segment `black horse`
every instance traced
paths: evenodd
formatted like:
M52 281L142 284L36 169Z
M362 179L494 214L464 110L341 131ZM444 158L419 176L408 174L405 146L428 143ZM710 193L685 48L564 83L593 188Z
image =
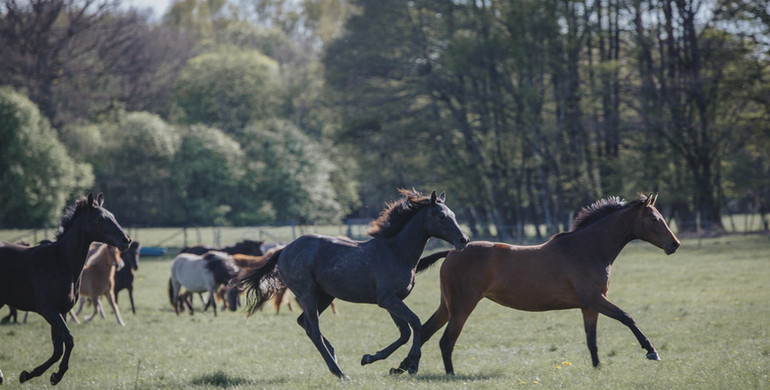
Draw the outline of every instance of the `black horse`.
M95 200L92 194L79 200L65 212L54 242L33 247L28 247L4 242L0 242L0 307L7 304L21 310L37 312L51 325L51 335L54 351L50 358L31 372L22 371L19 378L21 383L40 375L61 358L58 371L51 374L50 381L53 386L59 382L67 370L69 359L74 343L73 337L65 322L65 317L77 301L81 274L90 245L94 241L105 242L125 251L131 240L108 210L102 207L104 196L100 193ZM0 384L3 376L0 372Z
M135 308L133 296L133 283L136 271L138 270L138 264L140 248L140 243L137 241L132 241L127 250L126 250L121 253L121 257L125 265L125 266L115 272L115 284L113 290L116 302L118 301L118 292L127 288L133 315L135 313Z
M335 297L350 302L376 304L388 310L400 333L400 338L374 355L364 355L362 365L387 358L394 350L408 341L411 327L414 334L413 346L410 353L419 361L421 325L420 320L403 302L414 286L419 258L429 237L435 237L448 241L459 250L466 246L468 239L457 224L454 213L444 204L445 194L424 196L413 190L399 190L404 197L399 201L389 205L373 223L368 232L372 239L362 242L342 238L317 235L304 235L271 255L263 267L245 269L233 282L248 293L248 310L251 315L284 284L293 292L304 310L297 320L321 354L332 373L339 377L345 377L337 363L334 347L320 332L318 318ZM413 373L417 371L416 363L409 371Z

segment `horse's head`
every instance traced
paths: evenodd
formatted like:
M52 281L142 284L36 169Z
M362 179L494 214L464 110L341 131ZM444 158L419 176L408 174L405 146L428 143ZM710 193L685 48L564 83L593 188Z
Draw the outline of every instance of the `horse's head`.
M138 264L140 248L140 242L133 240L130 244L127 250L126 250L121 253L121 256L126 266L128 266L134 270L138 270Z
M447 207L444 203L446 197L443 191L438 197L434 190L431 195L431 204L427 207L428 211L427 219L425 223L425 229L430 236L436 237L444 240L450 243L458 250L463 250L469 241L468 236L462 231L457 222L453 211Z
M228 308L232 311L236 311L238 304L238 298L240 294L240 290L238 286L232 281L228 284L225 291L225 299Z
M681 243L670 229L665 220L661 214L654 205L659 194L651 194L645 200L643 197L638 208L638 212L634 226L634 235L638 238L648 242L662 249L669 255L675 253Z
M100 192L96 198L89 194L87 200L88 208L86 228L88 235L92 240L106 243L115 246L122 252L127 249L131 240L129 236L124 231L111 212L103 207L104 197Z

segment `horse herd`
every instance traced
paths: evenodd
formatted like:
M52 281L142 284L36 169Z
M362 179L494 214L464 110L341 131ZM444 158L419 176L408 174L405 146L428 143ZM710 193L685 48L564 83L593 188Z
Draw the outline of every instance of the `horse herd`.
M465 323L479 301L484 298L517 310L540 311L580 308L583 314L586 340L594 367L599 365L596 341L596 327L599 313L619 321L631 330L650 360L659 360L659 354L635 323L631 316L606 299L613 262L627 243L638 238L659 247L667 254L673 254L681 244L656 208L657 193L627 202L616 197L602 199L580 210L569 230L555 235L542 245L522 246L486 241L471 242L458 224L454 212L445 205L445 193L425 195L413 190L399 190L402 198L387 205L378 218L370 224L367 241L310 234L265 252L255 241L245 241L228 248L186 247L173 261L169 283L169 300L177 314L186 309L192 314L192 295L208 293L207 305L217 314L216 296L222 297L226 307L236 311L241 294L246 297L245 308L250 316L272 298L276 298L276 311L288 289L293 293L303 312L296 318L334 375L347 378L338 364L335 349L319 328L319 316L337 300L378 305L389 312L400 336L382 350L362 356L362 366L385 359L412 338L412 347L398 367L390 369L390 374L418 373L422 345L441 328L447 325L439 343L446 373L453 374L452 351ZM95 308L88 321L98 313L105 317L98 296L105 295L120 324L124 324L116 303L118 290L127 289L134 313L132 279L136 270L139 246L127 235L111 213L103 207L103 195L87 195L65 211L55 241L33 246L0 242L0 306L39 313L50 325L54 350L51 357L31 371L21 371L20 383L40 375L59 360L59 369L50 376L50 383L55 386L67 371L74 340L64 320L69 312L76 321L87 296ZM441 299L437 310L424 324L403 301L415 286L415 275L445 257L440 270ZM420 258L430 237L446 241L455 248ZM83 295L77 312L71 313L79 295Z

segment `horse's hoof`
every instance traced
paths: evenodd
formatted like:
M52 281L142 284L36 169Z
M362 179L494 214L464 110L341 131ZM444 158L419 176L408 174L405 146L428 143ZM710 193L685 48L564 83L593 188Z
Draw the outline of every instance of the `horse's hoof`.
M394 367L390 369L389 374L392 375L399 375L405 372L405 370L399 367Z
M415 365L416 366L409 367L408 370L409 375L412 376L416 375L418 371L418 367Z
M362 358L361 363L362 366L365 365L372 363L374 361L373 356L369 354L365 354Z
M3 376L2 371L0 371L0 385L4 384L3 383L3 378L4 380Z
M652 351L654 352L651 352L646 355L647 359L652 360L660 361L661 360L657 352L656 351Z
M19 377L19 382L22 383L30 379L31 379L31 374L25 370L23 371L22 371Z
M59 376L58 373L54 372L56 373L52 373L50 377L50 381L51 385L55 385L58 384L62 377L63 376Z

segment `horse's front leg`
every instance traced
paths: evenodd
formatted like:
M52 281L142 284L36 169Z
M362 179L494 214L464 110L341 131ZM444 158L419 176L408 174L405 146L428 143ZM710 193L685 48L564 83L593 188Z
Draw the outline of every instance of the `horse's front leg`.
M660 360L658 353L646 337L637 326L633 318L627 313L608 300L605 296L600 296L600 298L596 300L586 308L598 311L600 313L617 320L625 325L633 332L643 349L647 351L646 357L651 360Z
M399 338L387 347L379 351L375 355L365 354L362 359L361 365L366 365L381 360L385 359L401 346L407 342L411 334L410 328L408 322L390 313L391 317L396 325L400 333Z
M51 326L51 333L54 350L52 355L46 362L35 368L32 372L22 371L19 380L22 383L32 378L39 376L63 356L62 362L60 363L59 370L51 375L50 380L52 385L56 385L61 379L68 368L68 362L72 347L74 346L74 340L61 314L56 312L49 312L41 314Z
M410 363L407 369L411 376L417 373L421 354L421 350L422 340L421 342L422 326L419 317L410 310L401 300L394 296L378 304L387 309L393 318L398 318L411 326L413 335L413 343L407 358ZM381 358L383 359L388 357L398 346L394 348ZM397 342L380 352L386 352L387 349L396 345L398 341Z

